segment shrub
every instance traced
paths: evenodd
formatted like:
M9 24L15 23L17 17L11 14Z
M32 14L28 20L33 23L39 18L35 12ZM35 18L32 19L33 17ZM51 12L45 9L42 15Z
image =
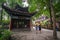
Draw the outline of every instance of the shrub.
M9 40L9 38L11 35L11 31L7 30L5 30L1 32L0 40Z
M7 25L9 24L10 20L2 20L2 24Z

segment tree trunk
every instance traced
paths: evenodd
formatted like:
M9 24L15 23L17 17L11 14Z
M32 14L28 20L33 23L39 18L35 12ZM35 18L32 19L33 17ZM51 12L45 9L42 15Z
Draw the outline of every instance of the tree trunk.
M56 21L54 12L53 3L52 5L53 0L50 0L50 4L51 12L52 17L53 27L53 36L56 40L57 39L57 35L56 28Z
M60 30L60 21L59 23L59 32Z
M52 18L50 6L50 3L49 5L49 9L50 15L50 24L52 28L53 26L52 23L53 25Z
M53 27L52 23L53 25L52 18L52 17L50 5L50 1L49 0L47 5L49 10L50 18L50 24L51 26L49 27L53 28Z
M3 16L2 18L3 10L3 8L1 11L1 23L2 21Z

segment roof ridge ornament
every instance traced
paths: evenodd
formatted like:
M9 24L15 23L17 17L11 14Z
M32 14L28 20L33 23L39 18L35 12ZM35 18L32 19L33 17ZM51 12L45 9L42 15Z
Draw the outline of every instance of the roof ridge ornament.
M22 0L22 3L23 7L28 7L29 5L27 0Z

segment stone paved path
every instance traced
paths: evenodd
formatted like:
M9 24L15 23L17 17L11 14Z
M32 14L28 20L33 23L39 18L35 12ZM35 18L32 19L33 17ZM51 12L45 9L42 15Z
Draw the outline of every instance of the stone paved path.
M53 40L53 31L51 30L42 29L41 33L39 32L34 31L36 30L30 31L25 31L13 32L12 37L11 35L12 39L10 40ZM59 35L60 31L59 33L58 31L59 37L60 35L60 34Z

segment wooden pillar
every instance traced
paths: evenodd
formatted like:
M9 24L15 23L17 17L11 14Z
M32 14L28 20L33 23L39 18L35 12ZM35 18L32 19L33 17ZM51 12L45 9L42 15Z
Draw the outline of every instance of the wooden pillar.
M10 23L9 29L12 30L12 20L11 18Z
M30 31L32 27L32 20L30 18Z
M31 29L31 20L29 20L27 26L30 31Z
M18 21L17 22L17 30L19 28Z

